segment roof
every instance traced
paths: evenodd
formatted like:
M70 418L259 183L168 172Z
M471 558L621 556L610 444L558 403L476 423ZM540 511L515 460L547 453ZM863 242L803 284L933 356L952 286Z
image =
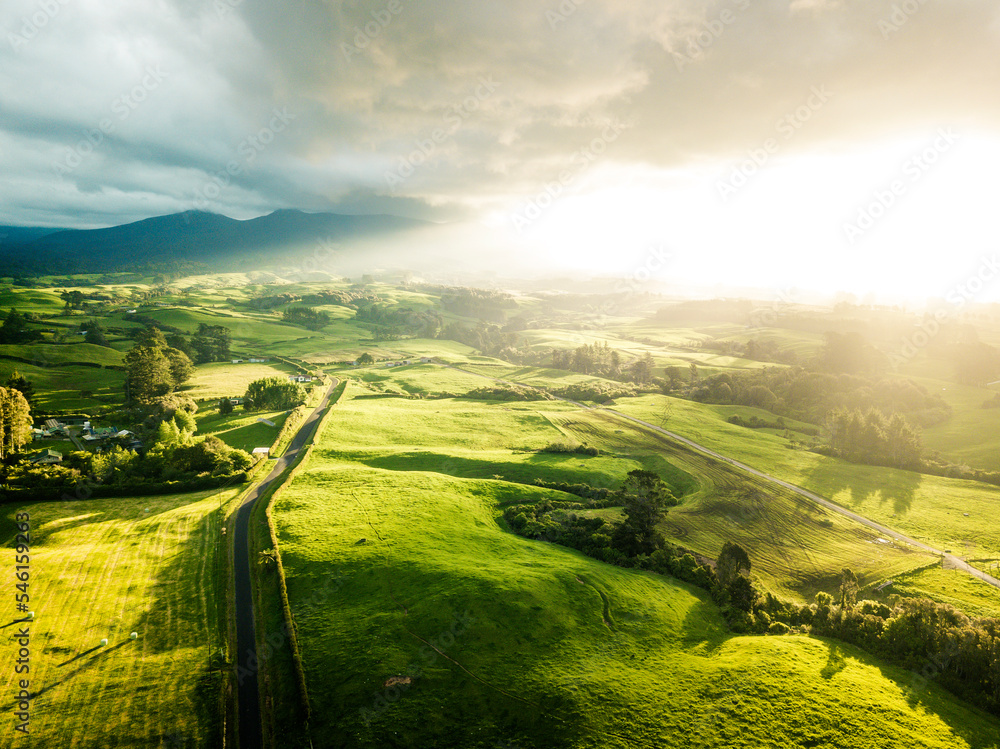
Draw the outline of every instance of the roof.
M44 451L37 454L31 458L31 462L35 463L42 462L61 462L63 458L62 453L51 449L47 449Z

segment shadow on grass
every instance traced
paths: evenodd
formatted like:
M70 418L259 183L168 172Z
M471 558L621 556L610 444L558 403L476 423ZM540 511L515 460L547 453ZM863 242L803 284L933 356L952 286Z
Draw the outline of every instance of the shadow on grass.
M463 457L426 451L412 451L384 455L352 454L350 459L373 468L397 471L427 471L461 478L482 479L500 479L516 483L532 484L536 478L567 483L587 483L593 486L617 487L620 481L602 471L579 469L579 463L586 458L578 455L534 454L521 461L513 460L509 462Z
M848 506L856 509L878 494L880 505L891 504L894 515L905 515L910 511L923 478L920 473L882 467L853 464L827 459L818 464L810 474L806 483L824 496L831 498L845 491L849 493Z
M81 652L72 658L59 664L58 667L65 666L86 658L87 660L68 672L60 679L44 686L32 695L31 699L36 699L47 692L67 682L79 674L96 665L105 657L111 653L121 649L133 641L127 639L114 646L96 646L86 651Z
M843 649L839 644L834 643L830 645L828 653L828 659L826 664L820 671L821 677L827 680L831 679L846 668L846 662Z

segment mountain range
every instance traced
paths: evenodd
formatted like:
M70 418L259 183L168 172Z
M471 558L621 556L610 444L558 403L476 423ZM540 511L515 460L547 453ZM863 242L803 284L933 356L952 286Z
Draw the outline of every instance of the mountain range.
M332 245L384 238L433 225L426 222L390 215L347 215L328 213L311 214L296 210L280 210L251 220L238 220L212 213L193 211L151 218L114 227L88 230L65 230L24 227L0 227L0 260L6 275L111 272L130 270L196 269L218 271L245 269L247 263L287 262Z

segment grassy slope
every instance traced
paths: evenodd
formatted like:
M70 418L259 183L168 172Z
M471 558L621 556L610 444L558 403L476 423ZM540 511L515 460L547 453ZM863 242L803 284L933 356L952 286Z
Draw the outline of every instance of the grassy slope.
M280 362L231 364L218 362L199 365L190 381L184 386L183 394L195 399L219 399L223 397L242 397L250 383L260 378L277 377L284 379L295 371L293 367Z
M497 747L597 747L732 746L914 747L997 746L1000 739L997 723L967 709L934 687L914 693L907 673L880 665L857 650L814 639L730 637L705 594L665 578L613 568L557 546L528 541L503 531L496 522L498 503L550 495L542 490L489 480L458 479L424 471L403 472L363 466L342 457L357 440L369 451L401 451L404 466L412 449L385 440L394 423L385 412L361 419L365 409L386 406L384 401L347 401L320 438L321 447L274 509L292 606L299 631L313 711L313 739L316 747L355 746ZM440 430L409 422L412 442L450 442L455 415L440 414ZM501 449L506 433L494 438L489 417L466 437L480 448ZM343 585L329 601L318 603L311 593L334 573L343 574ZM417 676L409 690L386 688L388 678ZM467 612L474 621L452 633L454 618Z
M36 617L31 626L31 689L35 694L30 727L34 746L86 749L104 746L126 747L215 746L221 733L220 676L208 673L209 648L219 650L221 626L216 593L220 503L234 498L231 491L148 498L36 503L22 507L6 505L2 514L3 557L1 561L11 600L14 592L13 518L18 511L30 512L32 530L30 596ZM15 746L13 718L0 722L0 745ZM9 665L14 663L17 644L5 637L0 642L0 659ZM0 674L0 687L8 697L15 693L13 664ZM109 639L109 646L98 647L101 638ZM135 642L128 638L133 630L140 635ZM5 608L13 613L12 599Z
M952 548L956 553L972 555L990 554L1000 550L1000 527L994 521L996 504L1000 497L1000 488L969 481L962 481L884 468L856 465L805 451L789 449L785 440L779 437L727 424L718 408L660 396L645 396L621 401L615 409L650 421L780 478L793 482L873 519L940 548Z
M124 387L124 373L112 370L78 366L42 367L6 360L0 360L0 380L5 381L13 371L17 371L34 385L37 395L37 402L42 410L85 410L110 403L120 402ZM80 391L90 391L94 396L84 397Z

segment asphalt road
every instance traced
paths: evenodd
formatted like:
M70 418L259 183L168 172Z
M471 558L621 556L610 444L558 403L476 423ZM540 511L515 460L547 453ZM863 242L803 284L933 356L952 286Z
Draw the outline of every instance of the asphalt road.
M335 379L319 404L303 423L284 454L264 480L250 491L237 512L234 531L235 612L237 643L237 692L239 749L263 749L263 737L258 682L258 669L251 580L252 563L250 550L249 525L251 514L258 499L271 488L281 475L296 459L300 451L311 437L339 381Z
M640 419L609 408L600 408L599 410L638 424L682 443L702 453L727 463L739 469L789 490L833 512L837 513L884 535L932 554L941 556L945 567L961 570L995 587L1000 589L1000 580L973 567L958 557L911 538L843 507L807 490L744 464L677 434ZM465 370L460 370L466 373L513 385L521 384ZM595 408L579 402L553 396L559 400L569 402L589 410ZM445 365L455 369L461 368L451 365Z

